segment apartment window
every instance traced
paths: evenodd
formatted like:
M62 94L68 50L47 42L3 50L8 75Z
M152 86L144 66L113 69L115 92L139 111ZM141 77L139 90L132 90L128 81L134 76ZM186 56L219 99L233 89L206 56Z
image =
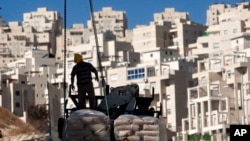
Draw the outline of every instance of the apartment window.
M151 32L147 32L145 35L147 36L145 37L150 37L151 36Z
M233 29L233 33L237 33L237 29Z
M147 76L151 77L149 76L155 76L155 68L154 67L150 67L148 68L147 69Z
M208 48L208 43L202 43L202 47L204 48Z
M221 110L227 110L227 105L226 101L221 101Z
M16 108L19 108L20 107L20 103L18 102L16 102L15 105Z
M167 114L171 114L171 109L167 109Z
M229 70L228 72L227 70L227 78L230 79L231 78L233 73Z
M224 34L228 34L228 30L224 30Z
M166 96L166 100L170 100L171 98L170 99L170 94L167 94Z
M172 124L170 123L168 123L167 128L171 129L172 128Z
M18 91L16 91L15 94L16 96L20 96L20 92Z
M214 43L213 46L213 48L219 48L219 43Z
M112 81L116 81L118 79L118 75L116 74L111 74L110 77L111 82Z
M151 33L149 32L143 33L143 36L146 37L150 37L151 35Z
M149 46L151 43L151 41L147 41L149 42L144 42L145 47L146 46Z
M145 77L145 73L144 68L138 68L140 69L128 70L127 73L127 79L130 80L136 79L140 79Z

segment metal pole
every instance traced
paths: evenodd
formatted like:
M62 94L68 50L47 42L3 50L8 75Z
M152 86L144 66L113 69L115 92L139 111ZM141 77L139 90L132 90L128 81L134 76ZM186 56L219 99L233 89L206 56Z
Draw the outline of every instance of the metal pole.
M64 76L63 80L64 86L64 102L65 102L66 98L66 25L67 27L66 22L66 16L67 18L66 14L67 14L66 12L67 8L66 10L67 0L64 0L64 61L63 61L64 63L63 67L64 65ZM66 115L65 114L66 110L66 106L65 103L64 104L64 119L66 119Z
M94 33L96 46L97 50L97 56L99 68L101 76L100 75L102 88L103 90L105 103L106 105L107 114L109 117L109 111L108 104L105 87L106 87L105 84L106 86L103 74L103 70L101 62L101 59L99 51L98 39L97 34L95 23L94 16L94 12L93 7L92 0L89 0L91 14L92 20L92 24Z
M63 64L64 68L63 67L64 71L64 74L63 72L64 76L63 80L64 86L63 84L64 94L64 106L63 117L64 121L62 140L63 141L65 140L66 124L66 117L67 119L66 114L66 87L67 89L66 82L66 50L67 52L66 48L67 50L66 45L66 31L67 25L66 20L67 22L67 15L66 17L67 11L67 0L64 0L64 56L63 54L64 58Z
M244 102L244 88L245 84L243 83L244 79L243 81L244 70L242 73L242 77L241 88L241 100L242 114L242 118L243 116L242 122L243 126L245 123L245 109L244 105L245 107Z
M89 0L90 7L92 20L92 24L94 33L95 41L97 50L96 54L97 53L98 64L101 76L100 76L102 83L102 87L106 86L105 85L105 82L103 74L103 70L101 62L101 59L99 51L99 44L97 34L95 23L94 16L94 12L93 7L92 0Z
M51 96L48 92L48 114L49 118L48 116L49 122L49 139L48 140L50 141L52 138L52 129L51 116L51 106L50 108L51 104L51 100L50 102L51 98L50 100ZM47 89L49 89L49 84L48 86L49 82L47 82Z

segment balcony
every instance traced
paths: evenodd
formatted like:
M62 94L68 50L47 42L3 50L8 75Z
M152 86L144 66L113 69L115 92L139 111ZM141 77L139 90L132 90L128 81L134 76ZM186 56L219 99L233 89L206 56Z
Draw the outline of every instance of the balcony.
M62 83L63 82L63 78L60 77L58 78L51 79L51 82L52 84L57 83Z
M188 91L188 98L189 102L190 102L198 98L199 97L198 94L198 87L192 87L194 88L189 88Z
M245 56L247 55L244 53L235 53L233 54L229 54L224 56L224 65L225 67L238 68L243 67L247 67L247 65L250 60L250 58Z
M192 51L193 56L194 55L198 55L207 54L211 53L213 51L209 48L198 48L193 50Z
M175 74L175 70L174 70L168 69L170 70L162 70L160 75L160 79L170 79L172 75L173 76Z
M219 90L210 90L210 96L212 97L216 97L221 96L221 93L220 95Z

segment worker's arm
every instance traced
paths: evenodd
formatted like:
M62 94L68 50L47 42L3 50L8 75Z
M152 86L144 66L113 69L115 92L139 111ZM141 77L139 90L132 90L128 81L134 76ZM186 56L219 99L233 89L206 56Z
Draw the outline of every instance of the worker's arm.
M71 73L71 87L73 91L75 89L74 85L74 81L75 75L74 66Z
M96 77L95 79L98 83L99 80L98 73L96 69L95 68L94 74L95 72L95 77Z
M74 82L74 75L71 75L71 83L73 86Z
M97 68L94 68L91 64L91 70L95 75L95 79L98 83L99 82L99 78L98 73L96 69Z

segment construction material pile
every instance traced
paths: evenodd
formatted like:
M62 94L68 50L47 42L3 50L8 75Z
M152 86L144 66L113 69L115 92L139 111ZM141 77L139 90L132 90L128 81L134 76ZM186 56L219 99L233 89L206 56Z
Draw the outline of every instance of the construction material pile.
M67 118L66 133L66 140L69 141L95 141L110 141L110 121L108 117L103 113L98 111L87 109L83 109L85 110L78 110L72 113L68 119Z
M154 117L150 117L146 116L142 117L133 115L121 115L115 120L114 121L114 129L115 139L118 141L165 141L167 140L167 136L166 131L163 126L160 120Z

